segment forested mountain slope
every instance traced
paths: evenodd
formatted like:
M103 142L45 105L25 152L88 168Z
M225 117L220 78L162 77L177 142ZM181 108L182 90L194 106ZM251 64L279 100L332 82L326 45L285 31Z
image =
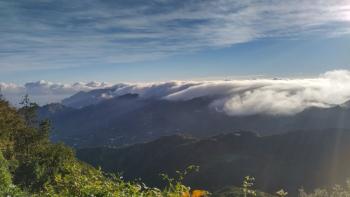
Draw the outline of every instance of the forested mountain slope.
M189 100L179 101L172 101L160 99L154 99L150 98L146 99L141 98L136 94L126 94L78 109L65 106L61 104L53 104L42 107L39 111L40 117L51 119L55 130L53 137L54 140L62 141L74 147L116 146L132 144L154 140L162 136L177 134L185 134L200 138L213 136L222 133L230 133L240 131L249 131L254 132L261 136L285 133L289 131L303 129L312 129L316 130L333 128L350 129L350 122L345 120L350 119L350 108L346 107L347 105L336 106L329 108L320 108L312 107L294 115L271 115L265 114L230 116L223 112L211 106L214 97L201 97Z
M247 132L219 135L205 139L198 139L181 136L168 136L148 143L138 144L123 148L98 148L82 149L77 152L79 158L95 166L101 166L104 170L112 172L116 171L124 172L123 176L130 180L139 177L148 184L160 186L161 182L158 173L169 173L169 174L190 164L199 165L200 169L199 173L194 174L185 180L189 185L208 189L214 191L226 186L236 185L240 186L243 178L247 175L255 177L257 181L257 187L262 190L272 192L283 188L295 194L300 187L309 190L321 187L344 183L350 175L350 130L328 129L330 130L306 130L271 136L259 137L252 133Z

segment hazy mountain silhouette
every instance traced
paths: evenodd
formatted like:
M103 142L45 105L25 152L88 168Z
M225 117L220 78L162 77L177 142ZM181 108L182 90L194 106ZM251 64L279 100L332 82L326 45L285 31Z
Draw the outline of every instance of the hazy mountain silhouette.
M229 116L223 112L213 109L210 105L214 98L202 97L184 101L173 101L149 98L145 99L139 98L137 94L127 94L121 96L99 102L99 103L86 106L78 109L65 106L61 104L52 104L42 107L39 112L41 118L48 118L52 120L55 131L54 140L61 140L70 145L78 147L95 146L115 146L145 142L156 139L162 136L180 133L187 134L197 137L207 137L223 133L228 133L246 130L254 132L262 136L287 132L291 130L306 129L316 129L339 128L350 129L350 113L350 109L344 105L330 108L309 108L298 114L287 116L271 115L261 114L245 116Z

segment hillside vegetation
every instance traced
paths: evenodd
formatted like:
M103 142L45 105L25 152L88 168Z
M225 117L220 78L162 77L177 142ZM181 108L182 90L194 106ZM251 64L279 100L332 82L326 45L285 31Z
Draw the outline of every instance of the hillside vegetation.
M62 197L67 196L88 197L97 196L102 197L106 196L117 197L148 196L170 196L174 197L181 196L199 195L204 196L207 192L196 190L190 192L190 188L185 186L180 183L181 179L166 179L168 184L163 190L148 187L141 182L131 181L125 181L119 176L103 173L102 171L77 160L74 153L71 149L60 143L54 144L49 141L50 125L48 121L44 121L38 122L35 117L37 105L29 101L27 96L22 103L23 107L18 110L10 106L8 102L0 98L0 196L16 196L20 197L37 196L45 196Z

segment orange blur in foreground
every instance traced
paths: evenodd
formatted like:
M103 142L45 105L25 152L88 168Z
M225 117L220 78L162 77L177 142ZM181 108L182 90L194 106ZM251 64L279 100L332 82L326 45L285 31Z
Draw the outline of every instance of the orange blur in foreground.
M193 190L191 196L189 192L187 192L183 193L182 197L205 197L207 193L206 191L202 190Z

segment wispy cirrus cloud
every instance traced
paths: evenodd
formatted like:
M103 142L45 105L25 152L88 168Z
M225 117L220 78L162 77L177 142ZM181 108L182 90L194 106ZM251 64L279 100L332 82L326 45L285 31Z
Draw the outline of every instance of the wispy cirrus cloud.
M350 20L350 1L344 0L323 1L319 0L296 0L280 1L276 0L260 1L256 0L240 1L223 0L215 1L208 0L204 1L193 0L187 1L165 0L137 1L107 1L91 0L87 1L22 0L18 1L0 1L0 35L1 39L0 52L0 69L5 70L18 70L58 68L88 65L110 64L140 61L155 59L172 55L211 48L220 48L269 37L291 37L296 38L307 35L336 36L349 34Z

